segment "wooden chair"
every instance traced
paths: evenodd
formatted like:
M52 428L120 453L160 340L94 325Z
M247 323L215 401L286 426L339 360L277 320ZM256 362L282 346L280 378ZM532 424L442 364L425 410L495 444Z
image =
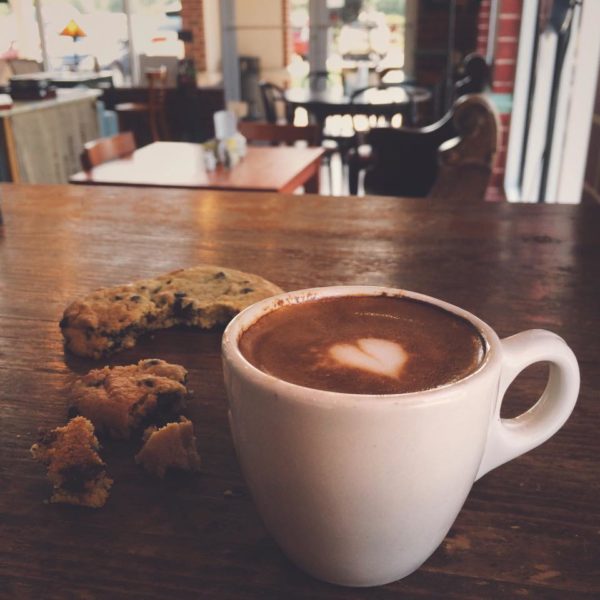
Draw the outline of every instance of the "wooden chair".
M81 161L83 170L88 170L96 166L131 154L136 148L135 138L131 132L123 132L113 136L94 140L86 143L83 151L81 155Z
M359 172L364 169L364 188L366 194L456 199L465 202L482 200L491 175L493 162L497 147L499 126L496 112L483 95L467 95L458 99L450 112L437 122L422 128L376 128L369 131L366 138L370 148L365 154L353 153L350 160L350 193L357 194Z
M264 122L242 121L238 125L238 129L251 144L258 142L268 143L272 145L292 145L299 141L303 141L307 142L308 146L318 146L320 142L320 135L319 128L314 125L309 125L301 127L287 124L275 124Z
M128 121L138 115L147 115L152 141L156 141L170 139L169 130L166 119L166 85L168 72L165 66L145 70L148 84L148 102L130 102L117 104L114 108L118 116L120 129L124 129L129 125Z

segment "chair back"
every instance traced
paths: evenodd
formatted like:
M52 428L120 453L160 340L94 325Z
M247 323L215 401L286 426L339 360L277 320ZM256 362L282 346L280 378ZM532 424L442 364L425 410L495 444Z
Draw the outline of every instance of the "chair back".
M459 77L455 83L455 97L457 98L463 95L470 94L478 94L483 92L490 80L490 68L484 57L475 53L471 53L465 57L461 65L459 73Z
M112 160L118 159L133 153L136 148L135 140L132 132L123 132L112 136L98 139L88 142L84 145L84 149L81 155L82 169L88 170L96 166Z
M364 187L367 194L420 197L460 197L466 200L482 200L489 180L498 141L498 123L495 111L488 101L482 95L467 95L458 99L451 110L439 121L423 128L374 128L368 132L366 140L372 149L372 156L364 177Z
M285 99L284 90L275 84L263 81L259 83L259 87L264 110L265 120L270 123L275 124L281 121L278 112L278 104L284 105L285 121L289 123L293 123L293 116L289 107Z
M483 201L490 180L499 141L500 124L498 114L484 95L471 94L460 97L454 104L452 121L457 133L455 137L443 142L438 149L438 172L433 186L427 196L432 198L457 200L463 203Z
M310 125L299 127L292 125L280 125L264 122L241 121L238 125L238 129L250 143L263 142L267 142L273 145L292 145L299 141L305 141L310 146L318 146L320 141L320 132L318 126L314 125Z

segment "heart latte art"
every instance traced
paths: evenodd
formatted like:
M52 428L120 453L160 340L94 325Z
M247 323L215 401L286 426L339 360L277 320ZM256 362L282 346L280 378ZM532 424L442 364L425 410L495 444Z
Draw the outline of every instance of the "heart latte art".
M402 369L408 358L407 354L398 342L375 338L362 338L353 343L341 343L335 344L329 348L329 356L341 366L348 368L353 368L380 375L396 378L400 376Z
M240 336L239 345L241 352L250 363L267 374L301 386L336 392L376 395L414 392L432 389L461 379L478 369L485 355L485 343L479 331L465 319L430 304L399 296L347 296L326 298L281 306L261 317Z

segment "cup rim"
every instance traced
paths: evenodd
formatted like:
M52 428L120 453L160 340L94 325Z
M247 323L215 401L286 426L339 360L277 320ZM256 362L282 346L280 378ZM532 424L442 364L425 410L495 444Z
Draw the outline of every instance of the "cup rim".
M282 293L259 301L244 309L230 321L223 333L222 342L222 354L223 360L235 365L253 383L262 387L268 386L282 398L292 396L297 401L307 400L312 404L339 404L345 401L366 404L375 400L378 404L402 401L402 403L425 402L430 403L447 399L449 390L456 391L485 377L490 368L500 362L500 339L492 328L473 314L457 306L431 296L403 289L384 286L350 285L337 285L303 289ZM249 362L240 350L238 342L242 334L260 318L278 308L285 305L333 297L362 295L371 296L385 295L409 298L434 305L465 319L478 330L486 345L485 356L476 370L462 378L427 390L386 394L362 394L318 389L290 382L264 372Z

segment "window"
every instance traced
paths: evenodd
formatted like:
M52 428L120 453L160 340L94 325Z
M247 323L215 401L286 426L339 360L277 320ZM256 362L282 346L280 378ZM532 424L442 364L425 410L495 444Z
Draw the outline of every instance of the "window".
M176 77L177 61L184 56L183 42L178 39L178 33L181 29L181 3L176 0L39 0L39 10L36 10L33 0L10 0L10 4L0 4L0 58L22 58L43 61L47 70L89 70L96 69L111 70L116 85L127 83L145 83L139 75L148 66L153 66L151 57L169 57L168 70ZM59 35L71 19L84 31L85 35L75 39ZM43 35L44 45L40 44L40 30Z
M31 0L13 0L9 3L0 3L0 59L10 60L19 58L28 59L41 62L42 58L38 28L36 24L36 17L34 5Z

